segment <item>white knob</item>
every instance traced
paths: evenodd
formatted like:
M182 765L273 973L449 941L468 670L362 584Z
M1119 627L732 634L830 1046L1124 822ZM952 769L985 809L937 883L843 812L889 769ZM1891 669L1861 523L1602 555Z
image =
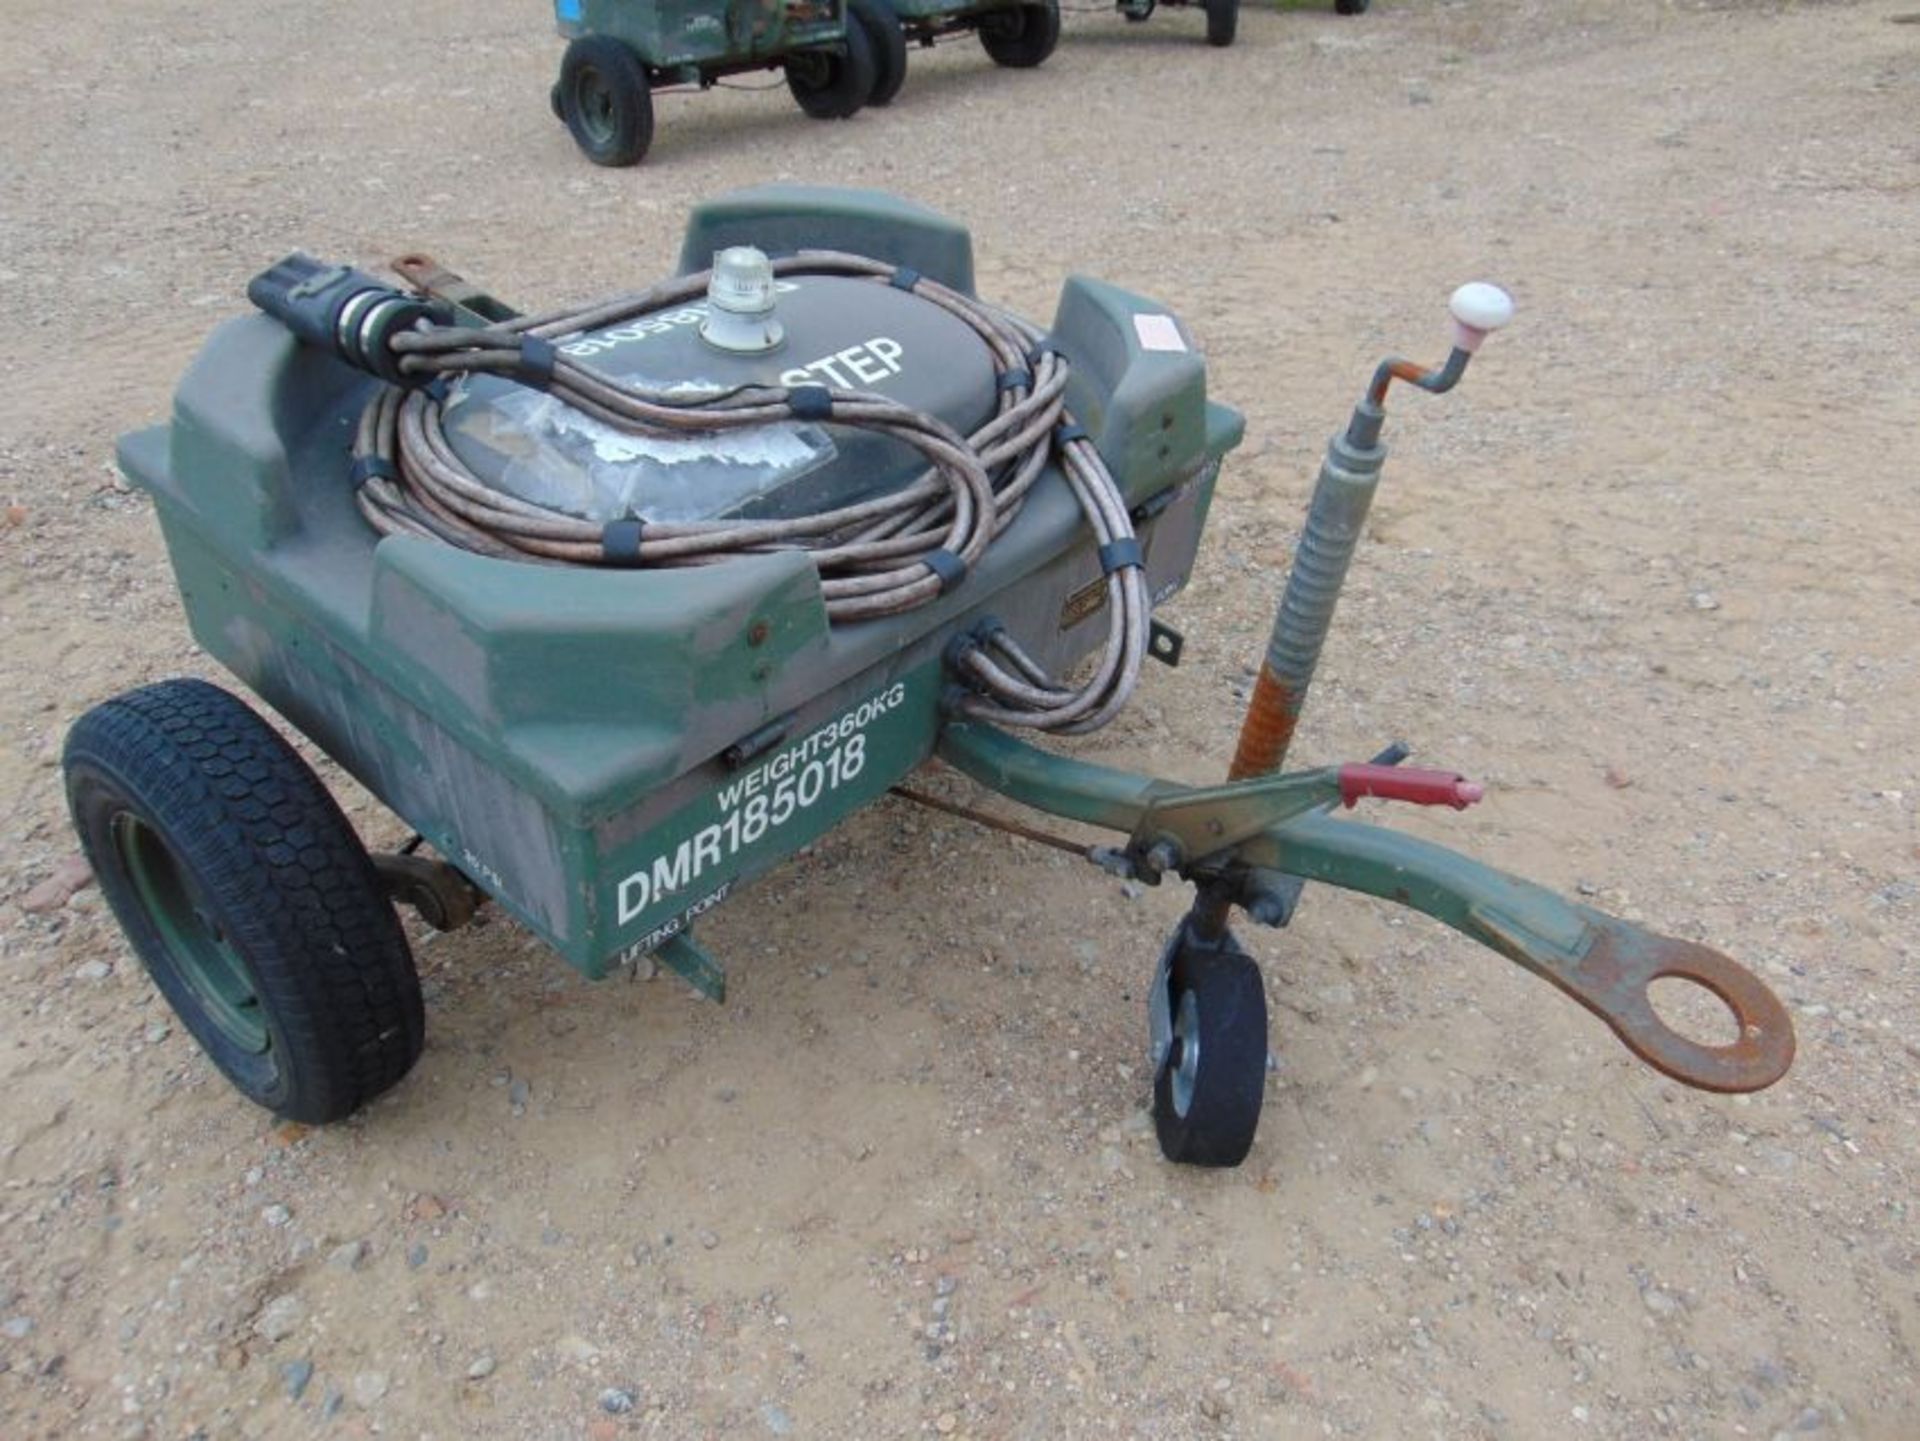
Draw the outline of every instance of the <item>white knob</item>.
M1454 322L1454 345L1470 353L1475 352L1488 334L1509 324L1514 315L1514 301L1504 289L1486 282L1468 282L1454 291L1449 302L1449 309Z

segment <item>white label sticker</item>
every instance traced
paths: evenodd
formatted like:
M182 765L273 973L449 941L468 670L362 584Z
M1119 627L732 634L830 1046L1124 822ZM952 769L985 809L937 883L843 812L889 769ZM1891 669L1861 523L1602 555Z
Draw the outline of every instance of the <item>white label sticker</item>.
M1151 351L1174 352L1186 352L1188 348L1173 318L1165 314L1137 314L1132 317L1137 337L1142 348Z

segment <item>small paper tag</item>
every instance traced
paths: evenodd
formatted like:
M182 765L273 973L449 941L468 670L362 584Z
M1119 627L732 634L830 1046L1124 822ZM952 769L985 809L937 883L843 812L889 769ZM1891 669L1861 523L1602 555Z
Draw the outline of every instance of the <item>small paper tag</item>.
M1173 318L1165 314L1135 314L1132 319L1139 343L1145 350L1167 352L1186 352L1188 348Z

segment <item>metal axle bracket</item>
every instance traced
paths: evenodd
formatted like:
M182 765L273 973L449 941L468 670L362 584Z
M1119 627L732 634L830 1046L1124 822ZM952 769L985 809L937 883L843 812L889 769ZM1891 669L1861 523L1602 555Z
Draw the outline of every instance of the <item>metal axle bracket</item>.
M375 871L392 902L412 907L430 927L443 932L459 929L470 923L488 898L448 862L405 851L371 856Z

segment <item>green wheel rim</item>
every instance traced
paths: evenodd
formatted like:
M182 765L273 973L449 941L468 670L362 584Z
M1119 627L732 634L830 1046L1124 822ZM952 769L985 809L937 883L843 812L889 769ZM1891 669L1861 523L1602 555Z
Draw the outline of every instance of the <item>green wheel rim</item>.
M265 1055L271 1044L262 1007L247 967L208 908L200 900L183 867L157 831L129 812L120 812L111 822L115 849L163 949L166 962L192 994L206 1018L222 1036L247 1054Z
M597 68L586 66L581 69L575 85L575 102L582 129L595 145L603 146L612 142L617 132L613 88Z

